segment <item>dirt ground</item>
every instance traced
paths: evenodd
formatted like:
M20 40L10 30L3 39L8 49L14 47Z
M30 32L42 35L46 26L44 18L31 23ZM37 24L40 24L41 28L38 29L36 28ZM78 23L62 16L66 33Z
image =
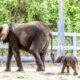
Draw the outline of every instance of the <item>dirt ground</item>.
M71 70L70 74L64 73L65 74L60 74L61 68L60 66L51 65L47 65L46 68L47 69L43 72L37 72L36 70L36 66L34 65L26 65L28 66L24 66L24 71L20 72L16 72L17 68L18 67L13 66L15 67L11 67L11 72L6 72L4 71L5 67L4 66L0 67L0 80L80 80L80 70L78 70L78 74L79 73L77 76L73 76L73 70Z

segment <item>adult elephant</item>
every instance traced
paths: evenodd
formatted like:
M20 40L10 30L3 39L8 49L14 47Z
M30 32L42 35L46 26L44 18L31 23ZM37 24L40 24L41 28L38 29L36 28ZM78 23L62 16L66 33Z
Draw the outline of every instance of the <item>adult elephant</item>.
M45 69L45 64L44 64L46 52L49 44L50 34L50 32L48 26L47 26L41 22L37 21L31 21L33 22L23 23L24 24L14 23L9 25L7 24L2 25L2 27L0 27L0 40L4 42L2 43L8 42L9 44L8 54L7 58L6 67L5 71L10 71L10 65L12 56L14 55L15 58L17 63L18 69L18 71L22 71L23 69L21 62L20 54L19 49L22 49L32 54L35 58L37 65L37 71L44 71Z

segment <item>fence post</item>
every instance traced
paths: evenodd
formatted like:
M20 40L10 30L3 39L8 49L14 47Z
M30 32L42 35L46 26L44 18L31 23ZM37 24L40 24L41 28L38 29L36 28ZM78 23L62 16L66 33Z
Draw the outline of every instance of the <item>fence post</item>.
M72 41L73 40L72 42L73 48L73 55L76 56L76 37L74 33Z
M57 56L62 55L64 55L64 45L65 41L64 32L64 26L63 13L63 0L58 0L59 5L58 6L59 11L58 9L59 13L58 16L59 14L58 27L58 47Z

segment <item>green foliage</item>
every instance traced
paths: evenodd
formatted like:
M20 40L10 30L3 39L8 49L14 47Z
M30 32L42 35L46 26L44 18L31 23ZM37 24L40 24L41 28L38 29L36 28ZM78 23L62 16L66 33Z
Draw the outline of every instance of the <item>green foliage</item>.
M44 0L0 0L0 8L1 6L0 13L0 24L6 23L17 22L21 22L19 23L26 22L36 20L42 21L43 22L47 24L48 25L50 25L48 26L54 30L54 31L57 30L57 26L58 12L57 4L57 0L46 0L48 1Z
M65 31L70 32L80 32L80 0L64 0L64 13L65 27Z
M19 22L21 23L30 21L37 20L41 21L47 24L53 31L57 31L58 14L58 0L0 0L0 24L7 23L15 22ZM64 0L64 17L65 31L68 32L80 32L80 0Z

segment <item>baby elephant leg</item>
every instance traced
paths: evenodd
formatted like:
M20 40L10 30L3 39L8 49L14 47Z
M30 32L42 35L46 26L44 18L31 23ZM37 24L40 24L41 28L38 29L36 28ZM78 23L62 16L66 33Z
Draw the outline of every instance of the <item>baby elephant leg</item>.
M67 64L67 73L69 73L69 66Z
M64 68L65 70L66 65L63 64L62 70L61 73L64 73Z
M73 75L78 75L76 68L76 64L72 65L71 66L74 71Z

